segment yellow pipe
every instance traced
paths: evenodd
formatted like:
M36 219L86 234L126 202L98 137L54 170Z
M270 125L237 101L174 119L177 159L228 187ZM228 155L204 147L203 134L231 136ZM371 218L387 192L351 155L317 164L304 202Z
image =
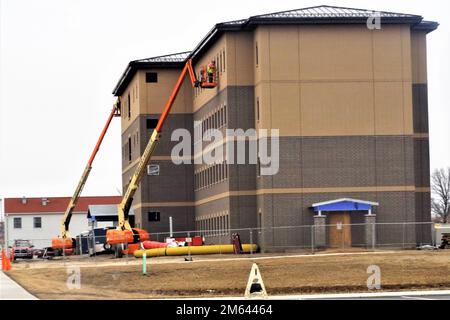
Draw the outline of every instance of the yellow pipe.
M143 252L145 251L147 257L168 256L188 255L189 253L192 255L213 254L230 253L234 253L234 247L231 243L226 245L216 245L194 246L175 247L169 248L159 248L143 250L136 250L133 255L137 258L142 258ZM242 244L243 253L257 252L258 246L255 244Z

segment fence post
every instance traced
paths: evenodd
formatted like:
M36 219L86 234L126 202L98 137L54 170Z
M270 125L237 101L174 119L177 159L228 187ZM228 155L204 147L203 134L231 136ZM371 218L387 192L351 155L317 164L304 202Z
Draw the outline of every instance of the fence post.
M402 227L402 249L405 249L405 243L406 231L405 233L406 226L405 222L403 222Z
M253 233L251 228L249 232L250 240L250 253L252 256L253 252Z
M313 225L311 225L311 253L313 254L315 253L314 238L315 226Z
M375 250L376 243L375 241L376 235L375 236L376 227L375 229L376 225L374 219L372 222L372 250Z
M192 261L191 252L192 238L190 237L190 232L188 232L187 235L188 238L191 238L190 241L191 239L191 244L188 244L188 249L189 247L188 254L188 261Z

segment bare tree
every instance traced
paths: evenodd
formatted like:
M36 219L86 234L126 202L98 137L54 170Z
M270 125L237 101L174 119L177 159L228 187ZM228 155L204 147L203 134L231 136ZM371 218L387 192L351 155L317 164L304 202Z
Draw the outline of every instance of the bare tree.
M447 223L449 219L450 211L450 166L446 169L442 169L444 168L434 170L431 177L432 186L432 190L433 196L431 200L431 206L432 212L436 215L440 217L443 223Z

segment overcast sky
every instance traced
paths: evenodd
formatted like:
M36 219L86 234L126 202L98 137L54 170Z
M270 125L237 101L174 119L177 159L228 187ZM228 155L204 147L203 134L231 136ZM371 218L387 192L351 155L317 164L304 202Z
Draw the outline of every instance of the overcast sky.
M216 22L246 18L253 15L324 4L418 14L440 23L440 28L428 36L428 63L431 159L431 168L450 166L450 93L449 80L450 24L450 1L436 0L318 1L271 1L263 0L217 1L79 0L0 0L0 198L28 196L71 196L114 100L111 92L127 64L131 60L193 49ZM121 153L119 120L115 119L95 162L83 195L118 195L121 189Z

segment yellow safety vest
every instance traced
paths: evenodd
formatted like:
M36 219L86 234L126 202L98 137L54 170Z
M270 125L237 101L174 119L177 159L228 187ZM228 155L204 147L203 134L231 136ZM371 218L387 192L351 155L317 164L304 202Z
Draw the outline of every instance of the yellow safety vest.
M215 71L215 66L213 65L208 65L207 72L210 73L214 73Z

